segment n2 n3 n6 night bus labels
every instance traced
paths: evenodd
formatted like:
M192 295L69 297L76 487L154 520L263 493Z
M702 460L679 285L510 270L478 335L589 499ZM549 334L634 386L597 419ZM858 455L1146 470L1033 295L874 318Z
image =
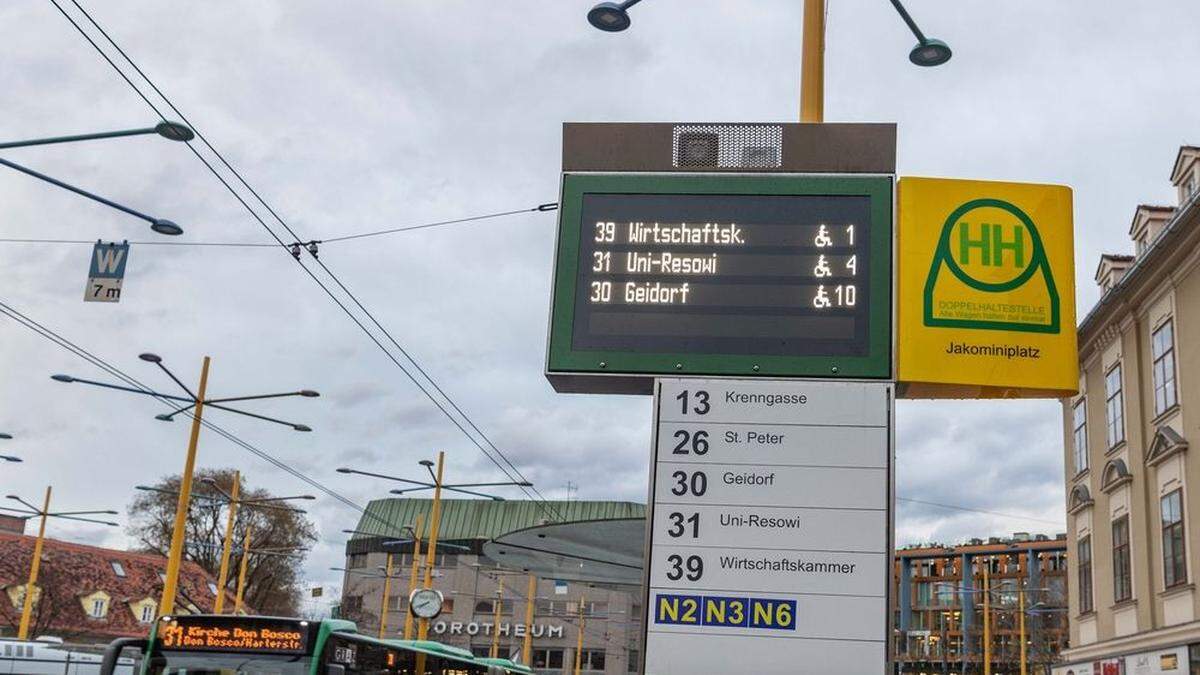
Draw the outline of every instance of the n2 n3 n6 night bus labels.
M715 672L796 673L808 664L824 675L882 673L886 662L890 568L890 465L892 388L889 383L744 380L659 379L657 388L646 611L646 672L651 675Z
M899 182L898 275L898 376L902 397L1057 397L1076 393L1078 382L1074 289L1072 193L1068 186L907 177Z

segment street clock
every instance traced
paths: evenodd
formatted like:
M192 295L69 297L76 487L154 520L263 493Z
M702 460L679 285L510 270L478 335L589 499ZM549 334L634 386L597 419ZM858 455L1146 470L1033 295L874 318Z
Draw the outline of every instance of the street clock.
M434 589L416 589L409 596L409 608L413 616L422 619L432 619L441 614L443 602L443 593Z

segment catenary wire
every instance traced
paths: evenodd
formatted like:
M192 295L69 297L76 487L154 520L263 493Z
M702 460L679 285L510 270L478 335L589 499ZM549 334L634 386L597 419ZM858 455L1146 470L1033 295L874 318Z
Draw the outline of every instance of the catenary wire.
M148 393L150 397L174 409L174 404L153 394L153 390L143 383L99 357L6 303L0 299L0 312L41 337L50 341L132 387ZM201 424L215 433L311 486L341 503L398 532L402 526L389 522L341 494L248 442L208 420L202 419Z
M1022 516L975 508L966 507L902 497L897 497L896 500L912 503L936 507L946 509L979 513L1003 517L1013 519L1030 521L1059 526L1065 525L1061 522L1055 521L1028 516Z
M370 237L496 218L512 215L540 211L551 211L557 209L557 203L549 202L530 208L491 213L457 219L433 222L315 240L316 243L325 244ZM150 246L173 246L267 248L279 248L279 243L248 242L205 242L146 240L125 241L125 243ZM0 243L69 244L94 244L98 240L54 238L0 238Z
M84 8L75 0L71 0L76 7L149 85L160 98L195 132L196 136L268 211L296 241L303 241L292 229L207 139L202 133L170 100ZM451 420L486 457L511 480L516 480L441 404L379 341L345 305L297 258L302 267L325 292L440 410L447 418ZM314 256L318 264L369 317L372 321L405 356L473 428L479 429L407 353L382 325L359 302L325 264ZM57 0L50 0L59 11L159 117L165 119L162 113L112 59L63 8ZM283 241L263 219L199 152L188 142L189 149L279 244L284 245ZM545 512L553 518L562 519L561 513L548 514L548 500L534 487L536 498L524 487L520 488ZM488 444L523 482L529 482L508 458L490 440L484 437ZM548 203L531 210L550 210Z

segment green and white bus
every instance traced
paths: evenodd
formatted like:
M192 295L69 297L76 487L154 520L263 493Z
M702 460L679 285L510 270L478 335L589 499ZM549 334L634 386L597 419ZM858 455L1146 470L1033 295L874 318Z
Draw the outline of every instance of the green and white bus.
M382 640L358 633L354 622L332 619L313 621L292 618L219 615L164 616L154 622L147 639L121 638L108 645L99 675L113 675L120 663L128 664L131 657L134 661L133 675L231 675L238 674L269 675L529 675L530 669L502 659L476 659L469 651L431 641Z

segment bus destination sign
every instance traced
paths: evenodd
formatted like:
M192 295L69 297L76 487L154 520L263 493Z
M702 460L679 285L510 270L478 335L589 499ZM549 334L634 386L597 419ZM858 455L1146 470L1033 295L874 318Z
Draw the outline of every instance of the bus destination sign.
M266 621L255 619L240 619L236 617L174 617L159 624L158 635L163 649L293 654L305 653L307 648L307 622L289 621Z
M611 375L633 389L649 392L649 376L660 374L888 378L891 373L891 177L881 176L566 174L564 178L548 373L557 388L564 391L600 391L614 383L590 384L578 374Z

